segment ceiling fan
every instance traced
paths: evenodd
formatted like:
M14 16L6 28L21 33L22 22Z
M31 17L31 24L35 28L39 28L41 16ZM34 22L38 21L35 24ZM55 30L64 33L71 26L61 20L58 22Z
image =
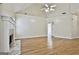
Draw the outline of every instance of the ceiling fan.
M54 4L55 5L49 4L44 4L44 5L41 10L47 12L45 13L50 12L51 12L55 11L56 5Z

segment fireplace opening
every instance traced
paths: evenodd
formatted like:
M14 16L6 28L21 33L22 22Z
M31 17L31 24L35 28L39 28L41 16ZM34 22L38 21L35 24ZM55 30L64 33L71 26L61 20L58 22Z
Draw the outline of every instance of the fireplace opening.
M9 46L12 47L13 38L13 34L12 33L9 37Z

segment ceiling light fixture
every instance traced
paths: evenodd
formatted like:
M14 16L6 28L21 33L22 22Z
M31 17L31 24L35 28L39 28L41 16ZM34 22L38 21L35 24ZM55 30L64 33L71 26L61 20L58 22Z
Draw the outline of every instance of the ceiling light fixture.
M56 5L46 4L44 4L43 8L41 10L45 11L46 13L49 12L55 11L55 9Z

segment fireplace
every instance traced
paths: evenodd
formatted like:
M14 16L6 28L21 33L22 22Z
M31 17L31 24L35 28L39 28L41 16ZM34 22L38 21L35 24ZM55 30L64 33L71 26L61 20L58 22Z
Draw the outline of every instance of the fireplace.
M10 33L9 36L9 47L12 48L14 44L14 29L10 29L9 32Z
M9 37L9 46L12 47L13 38L13 34L12 33Z
M0 23L1 21L0 26L0 54L1 52L5 54L5 53L9 54L10 52L14 50L15 44L15 28L16 24L15 26L16 23L13 19L15 18L8 16L0 16Z

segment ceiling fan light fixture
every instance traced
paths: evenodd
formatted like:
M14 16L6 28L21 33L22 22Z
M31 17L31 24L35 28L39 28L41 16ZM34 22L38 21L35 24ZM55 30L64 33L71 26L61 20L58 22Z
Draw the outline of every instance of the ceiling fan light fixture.
M49 10L51 8L46 8Z
M42 7L42 11L47 12L45 13L50 12L56 11L55 10L56 5L44 4L43 9Z
M45 9L45 12L49 12L49 10L47 9Z
M50 11L54 11L56 10L51 8Z

